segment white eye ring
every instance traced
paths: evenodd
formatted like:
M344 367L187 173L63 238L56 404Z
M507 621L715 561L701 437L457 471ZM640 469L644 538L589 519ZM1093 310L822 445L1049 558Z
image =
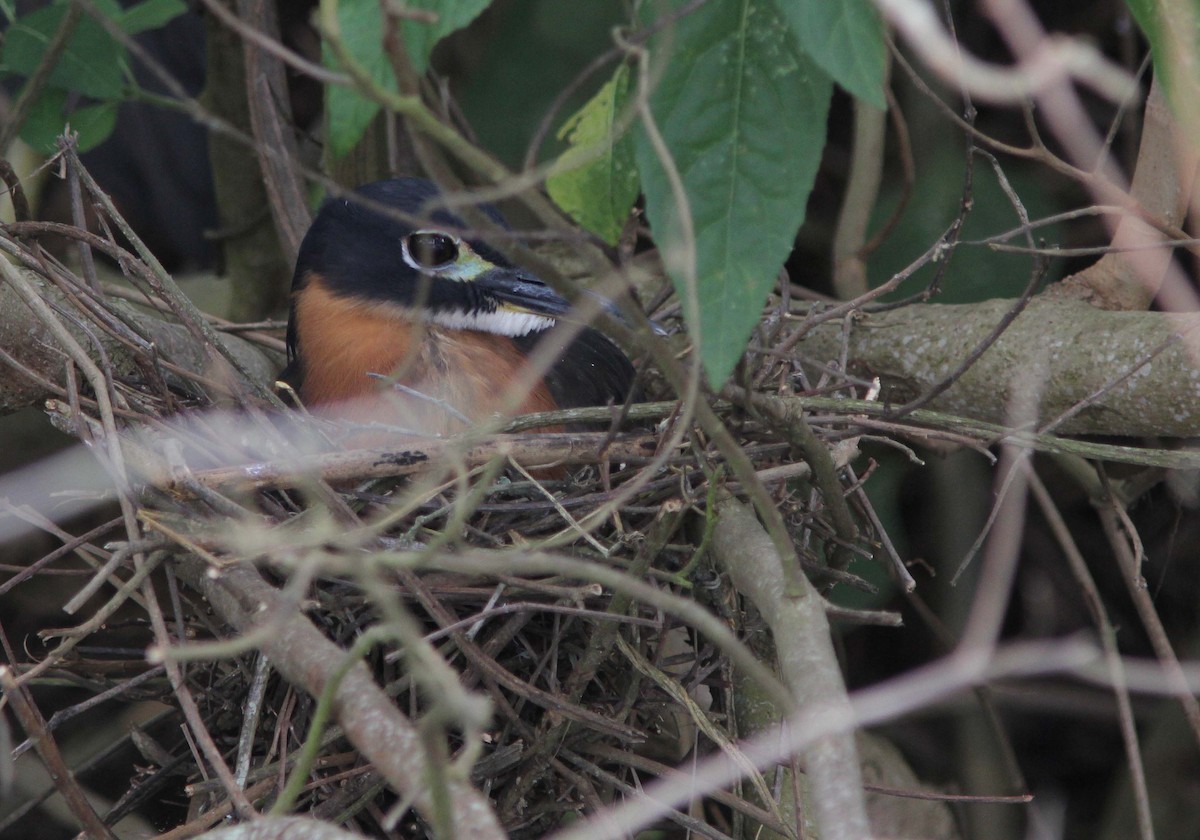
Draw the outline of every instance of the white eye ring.
M422 272L434 271L454 264L459 258L461 251L461 241L454 235L438 230L417 230L402 238L402 254L405 261L410 267Z

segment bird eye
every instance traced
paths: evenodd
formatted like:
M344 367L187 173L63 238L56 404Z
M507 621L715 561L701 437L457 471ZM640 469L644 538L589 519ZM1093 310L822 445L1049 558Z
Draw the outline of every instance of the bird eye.
M410 262L417 268L434 269L443 267L456 261L459 255L459 247L457 239L449 234L433 231L416 231L404 239L404 247Z

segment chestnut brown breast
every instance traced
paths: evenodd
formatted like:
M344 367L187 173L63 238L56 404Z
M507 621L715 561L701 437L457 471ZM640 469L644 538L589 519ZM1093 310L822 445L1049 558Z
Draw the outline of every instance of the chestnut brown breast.
M389 308L332 295L317 276L312 278L296 295L294 314L304 370L299 396L312 413L364 423L383 423L419 434L447 435L488 420L505 409L517 414L557 409L554 399L540 377L532 390L517 399L511 393L526 367L526 359L506 336L468 330L451 330L407 320ZM392 386L394 381L417 393L407 393Z

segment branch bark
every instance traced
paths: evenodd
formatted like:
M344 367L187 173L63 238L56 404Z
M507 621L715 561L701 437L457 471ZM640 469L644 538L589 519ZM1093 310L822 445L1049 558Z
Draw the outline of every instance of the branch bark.
M782 559L750 508L730 496L718 501L716 526L712 538L713 556L720 562L737 590L754 604L770 628L781 678L795 697L795 709L775 710L779 718L795 711L829 706L849 708L846 691L833 647L821 597L802 576L805 591L800 597L788 597ZM849 734L834 734L819 739L802 752L821 838L858 840L871 836L854 738ZM759 704L770 701L759 695Z
M9 285L0 282L0 311L7 314L0 321L0 351L25 368L28 373L17 370L0 358L0 416L39 404L59 394L55 387L67 388L65 357L47 326L31 315L27 306ZM203 372L209 361L204 349L184 326L166 321L156 316L139 312L116 301L109 301L110 308L123 309L128 319L136 324L141 335L154 344L159 357L187 370ZM123 344L110 334L99 329L85 330L76 318L62 318L64 325L86 347L93 347L93 340L98 340L117 374L140 375L137 357L141 351ZM253 345L235 336L221 335L220 340L259 383L270 383L280 364ZM71 311L75 308L63 292L34 272L22 271L23 276L40 290L40 296L53 307Z
M1062 433L1131 436L1191 437L1200 426L1200 316L1100 310L1084 302L1034 299L990 348L945 392L932 402L930 408L995 423L1006 422L1020 371L1044 367L1047 376L1038 399L1036 416L1049 422L1087 401L1086 406L1053 428ZM955 305L918 305L858 318L844 337L842 323L820 324L796 345L798 353L823 361L840 358L845 341L850 371L881 378L887 402L902 404L945 380L962 358L983 340L1014 303L1006 299L973 304Z
M210 155L219 209L226 269L236 289L229 317L236 321L260 320L285 302L291 267L280 246L264 176L257 153L230 137L214 133L210 137ZM207 82L202 101L209 110L248 135L252 129L243 44L239 35L225 28L221 22L211 18L207 22ZM265 144L271 138L257 138Z
M1160 288L1173 258L1173 251L1163 234L1138 217L1130 215L1124 218L1115 231L1111 250L1095 263L1048 290L1055 296L1080 298L1106 309L1138 311L1148 307ZM1198 167L1197 149L1185 137L1175 120L1156 76L1152 83L1144 111L1142 135L1130 194L1150 215L1159 217L1173 226L1181 226L1186 215Z

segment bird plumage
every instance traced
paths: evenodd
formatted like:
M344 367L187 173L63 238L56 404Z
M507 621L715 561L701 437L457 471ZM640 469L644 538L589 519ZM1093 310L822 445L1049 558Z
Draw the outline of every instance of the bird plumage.
M564 341L558 319L569 312L569 303L536 277L516 267L483 241L463 238L464 223L450 211L426 209L440 195L435 185L422 179L404 178L373 182L347 196L326 200L302 243L295 271L287 339L289 364L280 377L314 413L362 422L380 422L423 434L449 434L484 421L503 409L516 413L623 402L632 386L635 369L614 342L588 326ZM528 375L528 358L544 340L560 343L563 349L542 377ZM503 221L493 207L478 208L501 226ZM511 392L525 379L527 386L519 397Z

